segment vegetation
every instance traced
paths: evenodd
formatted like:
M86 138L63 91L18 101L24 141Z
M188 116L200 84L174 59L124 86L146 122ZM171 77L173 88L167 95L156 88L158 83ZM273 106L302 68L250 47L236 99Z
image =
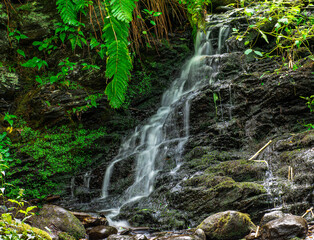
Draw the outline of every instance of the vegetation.
M75 131L65 126L48 129L44 132L24 126L21 132L21 138L19 142L12 147L19 149L14 161L8 162L8 167L17 170L7 173L7 177L12 180L9 181L10 185L7 190L9 196L16 196L19 191L19 187L25 188L25 195L29 198L43 198L50 194L53 190L56 195L62 188L58 183L52 180L52 176L55 177L62 174L72 174L81 170L87 167L92 163L91 148L97 148L97 140L107 135L105 128L101 128L96 130L86 130L81 126ZM24 156L26 155L32 158L26 161L18 159L20 155ZM15 178L16 174L23 177Z
M253 21L250 19L250 24L245 32L239 34L237 39L241 40L244 39L245 43L243 43L249 47L245 52L246 55L253 53L258 57L265 58L274 58L280 61L282 66L295 70L301 66L301 60L309 58L314 61L314 57L310 48L310 41L314 36L314 17L304 8L305 4L303 1L293 1L289 2L281 1L256 1L258 2L253 2L245 8L244 12L249 19L253 17ZM271 46L270 50L266 52L263 52L253 49L259 38L263 39L265 44ZM271 44L272 40L276 44ZM245 6L243 2L241 6ZM255 37L257 33L257 39Z

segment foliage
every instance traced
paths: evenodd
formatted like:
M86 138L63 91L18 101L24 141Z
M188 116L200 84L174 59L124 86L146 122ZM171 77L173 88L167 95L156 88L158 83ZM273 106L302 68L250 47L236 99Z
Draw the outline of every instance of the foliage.
M33 57L33 58L22 64L21 66L26 67L33 68L37 67L38 68L38 72L42 67L48 67L48 65L46 61L41 59L37 57Z
M0 133L0 176L1 182L0 195L2 198L2 203L4 208L7 202L13 205L9 208L7 213L2 213L0 217L0 233L1 239L7 240L11 240L38 239L36 240L45 239L51 239L49 235L43 231L38 229L32 228L23 222L35 213L31 211L37 207L33 206L26 207L25 202L22 198L23 194L23 190L19 190L19 194L16 199L7 199L5 195L6 189L8 185L5 181L6 172L13 161L10 154L10 147L12 143L7 136L7 132ZM22 221L16 221L17 214L21 214L23 217Z
M237 39L242 41L244 39L249 48L245 52L246 55L253 53L260 57L266 57L271 58L276 57L280 57L283 65L285 65L294 70L299 68L297 50L302 48L307 52L308 58L313 60L313 56L310 50L310 41L314 36L314 17L303 10L304 4L302 1L291 1L288 3L284 1L274 1L263 1L254 2L249 6L244 8L244 13L248 18L253 19L253 24L250 25L245 32L238 34ZM253 49L259 37L260 37L270 46L272 38L275 42L275 44L270 51L263 53ZM258 34L257 39L253 38L255 32ZM239 30L235 29L233 30L237 32Z
M306 104L308 108L309 108L311 113L314 112L314 95L309 96L311 97L302 97L301 95L301 98L306 100L307 101ZM308 128L308 130L314 129L314 123L304 123L303 125Z
M211 0L178 0L179 3L182 4L186 5L187 11L189 12L192 25L193 26L202 27L202 25L204 22L204 6L206 6L211 3Z
M100 128L96 130L87 130L80 126L75 131L65 126L52 129L48 129L44 132L38 131L24 125L21 131L21 141L13 146L19 149L19 153L30 156L32 159L23 163L16 154L14 162L10 162L9 167L16 170L6 173L9 179L9 183L14 186L9 188L9 196L15 196L19 190L15 187L22 186L25 188L25 193L27 197L38 198L43 198L53 191L58 192L59 184L51 180L52 175L54 177L66 174L74 174L84 168L91 164L91 148L97 147L95 141L107 135L105 128ZM17 174L20 178L14 178Z

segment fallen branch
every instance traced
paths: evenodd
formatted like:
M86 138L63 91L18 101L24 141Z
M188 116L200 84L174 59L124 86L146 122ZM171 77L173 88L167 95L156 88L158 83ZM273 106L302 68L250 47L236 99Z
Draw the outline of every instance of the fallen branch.
M254 160L252 159L256 158L268 145L273 141L271 140L266 144L257 152L248 160Z
M302 218L306 216L310 211L312 215L312 217L314 217L313 208L312 206L310 209L306 210L306 211L302 216Z

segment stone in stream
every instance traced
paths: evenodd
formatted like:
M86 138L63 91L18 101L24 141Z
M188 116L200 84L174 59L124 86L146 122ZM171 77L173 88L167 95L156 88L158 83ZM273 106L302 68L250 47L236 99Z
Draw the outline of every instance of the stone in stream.
M88 232L89 238L91 240L97 240L107 238L111 235L117 234L118 232L118 231L115 227L109 226L105 226L101 225L93 228Z
M266 213L262 218L259 225L261 227L267 223L274 220L284 217L287 214L285 214L281 211L271 211L273 212Z
M197 228L202 229L205 233L208 239L230 240L231 239L241 238L247 234L252 230L255 229L255 226L250 219L248 215L240 212L234 211L226 211L224 212L220 212L210 216L203 221Z
M305 238L308 232L308 225L305 219L299 216L289 215L269 222L264 225L261 230L261 240L288 240L296 237L301 238Z
M81 222L73 214L66 210L60 207L53 205L44 205L42 209L40 210L39 215L32 216L32 226L36 227L43 230L47 231L47 226L50 230L50 234L53 239L58 239L58 234L62 232L68 233L70 235L78 239L84 238L86 234L85 229Z

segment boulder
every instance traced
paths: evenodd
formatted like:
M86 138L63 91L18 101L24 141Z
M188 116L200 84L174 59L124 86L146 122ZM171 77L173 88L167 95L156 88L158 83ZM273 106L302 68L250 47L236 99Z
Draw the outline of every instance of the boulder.
M208 239L228 240L231 239L240 238L244 236L248 233L255 228L255 226L250 219L248 215L240 212L234 211L226 211L224 212L220 212L210 216L203 221L197 228L202 229L205 233Z
M117 234L118 232L118 231L115 227L109 226L105 226L101 225L93 228L88 232L89 238L91 240L97 240L107 238L111 235Z
M50 234L53 239L57 239L59 233L64 232L69 234L77 239L84 238L86 234L84 227L80 221L70 212L60 207L53 205L44 205L39 214L32 217L32 224L33 226L43 230L47 230L47 226L51 232Z
M267 223L274 220L284 217L286 215L281 211L271 211L273 212L266 213L262 218L259 225L261 227Z
M305 238L308 231L308 225L306 221L306 220L301 217L292 215L288 215L288 216L283 217L269 222L264 225L261 230L261 239L264 240L286 240L291 239L296 237L301 238Z

